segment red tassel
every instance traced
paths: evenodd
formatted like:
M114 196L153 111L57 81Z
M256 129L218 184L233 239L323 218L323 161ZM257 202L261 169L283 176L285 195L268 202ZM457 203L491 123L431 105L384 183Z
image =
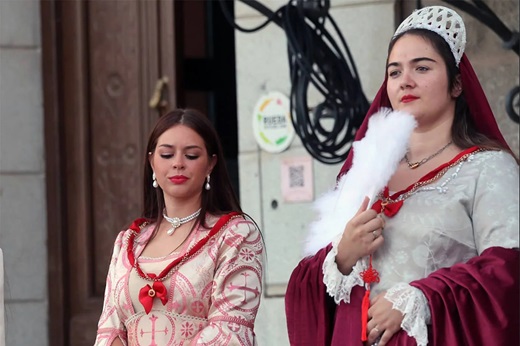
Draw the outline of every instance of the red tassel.
M367 289L363 298L361 308L362 309L361 314L362 333L361 338L362 341L367 341L367 331L368 315L368 311L370 304L370 283L378 283L380 280L378 271L372 267L372 255L370 255L369 260L369 267L364 271L360 275L364 282Z
M362 327L361 334L361 338L362 342L367 341L367 331L368 315L368 311L370 303L370 290L367 289L363 298L361 308L361 321Z
M372 263L372 255L370 255L369 260L369 267L364 271L360 273L360 275L364 282L369 285L372 283L377 283L380 281L379 274L377 270L373 268Z

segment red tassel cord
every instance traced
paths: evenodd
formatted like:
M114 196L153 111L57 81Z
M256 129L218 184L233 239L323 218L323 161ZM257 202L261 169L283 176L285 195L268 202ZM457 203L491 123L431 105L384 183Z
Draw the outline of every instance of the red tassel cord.
M377 283L380 281L379 274L377 270L373 268L372 263L372 255L370 255L369 260L369 267L364 271L360 275L364 282L365 283L366 291L362 301L361 310L361 323L362 329L361 334L361 338L362 342L367 341L367 331L368 315L368 311L370 304L370 285L373 283Z
M361 340L363 341L367 341L367 332L368 314L368 310L370 303L370 291L371 290L367 289L364 295L362 302L361 309L362 309L361 314L361 322L362 326L361 335Z

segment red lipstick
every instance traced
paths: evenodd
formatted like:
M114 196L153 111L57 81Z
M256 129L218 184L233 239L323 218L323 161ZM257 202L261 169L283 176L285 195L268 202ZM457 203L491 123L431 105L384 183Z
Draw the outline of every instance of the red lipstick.
M413 95L405 95L401 98L401 102L404 103L408 103L413 101L419 98L420 97L417 97Z
M185 176L181 175L175 175L177 176L169 177L169 179L170 181L175 184L182 184L188 180L189 179Z

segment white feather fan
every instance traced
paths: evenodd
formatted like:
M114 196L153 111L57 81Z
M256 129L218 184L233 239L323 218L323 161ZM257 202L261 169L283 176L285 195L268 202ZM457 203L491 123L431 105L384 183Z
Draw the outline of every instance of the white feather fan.
M353 143L354 155L352 167L339 181L335 189L326 193L314 202L314 207L319 213L318 220L311 223L309 233L305 241L303 255L308 256L313 255L320 249L324 247L337 237L342 234L347 223L356 213L366 195L370 198L370 206L374 201L377 193L385 187L407 151L409 138L413 130L416 126L416 122L413 116L407 113L384 108L370 118L366 135L362 140Z

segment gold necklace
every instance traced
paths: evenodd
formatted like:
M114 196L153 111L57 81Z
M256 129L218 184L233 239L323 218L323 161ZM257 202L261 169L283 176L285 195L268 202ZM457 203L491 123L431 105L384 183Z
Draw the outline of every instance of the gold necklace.
M452 141L448 143L436 152L428 157L416 162L410 162L407 155L408 153L405 154L404 158L407 164L410 169L415 169L427 162L434 157L438 155L442 152L449 146L454 142Z

